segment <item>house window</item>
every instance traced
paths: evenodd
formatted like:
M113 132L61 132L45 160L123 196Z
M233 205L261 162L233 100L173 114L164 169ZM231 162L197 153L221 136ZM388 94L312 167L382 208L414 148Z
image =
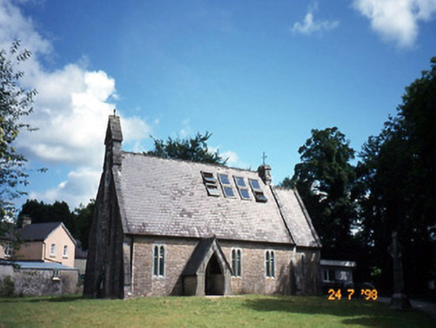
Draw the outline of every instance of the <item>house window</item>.
M56 255L56 246L55 244L51 244L50 251L50 255L51 257L55 257Z
M228 175L219 173L218 175L225 197L230 198L235 198L235 194L229 178Z
M203 182L207 190L209 196L213 196L218 197L220 194L218 188L217 180L212 173L208 172L201 172L203 178Z
M234 178L241 198L247 200L251 199L248 189L248 187L245 182L244 178L235 176Z
M242 264L241 266L242 258L242 253L240 249L232 249L231 254L232 268L233 276L237 277L241 277L242 276L241 271Z
M153 248L153 276L159 277L163 277L165 272L165 247L162 245L154 245Z
M8 241L9 242L6 242L4 250L5 256L5 258L10 258L12 256L13 248L12 243Z
M265 252L265 269L266 277L273 278L275 277L275 255L274 251L270 250L269 250Z
M64 245L63 250L63 258L68 258L68 246L66 245Z
M335 281L335 270L331 269L323 269L323 280L327 282L331 281Z
M252 191L257 202L267 202L267 198L266 198L262 189L261 189L259 180L255 179L249 179L249 183L251 187Z

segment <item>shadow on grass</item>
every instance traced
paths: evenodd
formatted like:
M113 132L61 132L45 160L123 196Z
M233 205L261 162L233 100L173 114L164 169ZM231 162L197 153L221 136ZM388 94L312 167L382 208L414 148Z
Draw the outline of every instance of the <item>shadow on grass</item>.
M74 301L89 299L87 298L86 298L81 295L67 295L61 296L57 295L53 295L51 296L32 296L18 297L2 298L0 299L0 303L14 303L12 302L27 303L54 302L76 302Z
M261 312L284 312L297 315L299 314L308 315L324 315L341 317L341 323L345 325L358 325L370 327L434 327L434 320L423 314L413 309L408 310L401 312L389 310L388 305L373 301L353 300L329 301L319 297L293 297L291 298L283 297L271 298L247 299L244 305L253 310Z

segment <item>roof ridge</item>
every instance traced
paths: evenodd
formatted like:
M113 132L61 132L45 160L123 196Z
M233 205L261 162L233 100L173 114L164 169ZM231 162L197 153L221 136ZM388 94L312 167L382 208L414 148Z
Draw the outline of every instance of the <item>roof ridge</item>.
M231 166L221 165L223 164L212 163L198 162L190 160L181 159L175 158L165 158L154 155L148 154L144 152L141 153L130 151L121 150L121 154L128 154L146 157L159 159L164 160L187 163L204 165L216 167L220 167L226 169L232 169L242 171L246 171L250 172L257 173L257 170L240 168Z

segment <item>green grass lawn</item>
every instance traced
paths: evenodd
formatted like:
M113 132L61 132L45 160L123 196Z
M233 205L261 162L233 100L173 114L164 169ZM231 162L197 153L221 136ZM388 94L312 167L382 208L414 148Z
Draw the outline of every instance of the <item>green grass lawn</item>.
M78 296L52 297L0 298L0 327L93 327L97 326L112 327L345 327L435 327L435 321L423 314L414 310L402 312L391 311L387 305L372 301L354 300L328 301L326 297L272 297L252 295L248 296L211 298L197 297L178 297L144 298L129 300L98 300L84 299Z

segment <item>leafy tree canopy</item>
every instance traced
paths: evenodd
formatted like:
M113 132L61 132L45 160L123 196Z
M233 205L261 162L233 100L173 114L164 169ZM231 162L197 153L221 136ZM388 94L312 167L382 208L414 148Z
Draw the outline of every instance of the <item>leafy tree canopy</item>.
M19 189L19 185L26 185L28 176L23 168L26 161L25 157L17 152L13 145L20 131L24 129L30 129L29 125L23 122L22 117L29 115L32 111L33 98L36 94L36 90L27 90L20 86L19 82L24 73L16 70L16 66L30 57L31 53L27 50L21 51L19 41L14 41L9 51L4 50L0 50L0 236L5 234L9 229L9 225L3 223L14 216L14 208L12 204L12 200L25 193Z
M349 145L349 141L345 139L345 135L340 132L337 127L322 130L312 129L312 135L299 150L301 162L295 166L294 176L283 181L281 185L285 187L297 187L305 204L323 244L323 256L327 258L334 258L349 255L344 253L344 249L350 249L348 245L351 241L351 229L356 217L355 206L352 197L352 192L355 179L355 171L350 162L354 157L354 151Z
M436 199L433 194L436 189L436 57L431 59L431 70L422 72L422 76L407 87L396 117L390 117L380 135L369 138L359 156L361 160L358 164L358 179L361 196L359 203L362 231L368 245L373 245L372 258L383 273L383 284L390 284L390 256L385 252L391 241L391 232L397 230L403 247L403 266L405 270L406 285L415 290L423 290L427 280L436 279L436 256L431 254L433 247L431 237L436 225Z
M81 205L73 211L70 211L68 204L64 201L56 201L52 204L47 204L42 201L32 200L27 200L25 204L22 205L17 224L20 228L22 225L23 219L26 215L32 219L32 223L63 222L74 238L81 240L82 248L86 250L88 246L88 241L92 220L93 213L96 201L92 200L85 206Z
M212 135L207 132L203 135L198 132L194 138L186 139L182 139L178 138L174 139L170 137L165 141L161 139L157 139L153 138L154 142L154 149L146 153L163 158L169 158L187 160L196 162L209 163L224 165L226 164L227 160L222 157L219 153L219 151L213 152L208 149L207 142Z

